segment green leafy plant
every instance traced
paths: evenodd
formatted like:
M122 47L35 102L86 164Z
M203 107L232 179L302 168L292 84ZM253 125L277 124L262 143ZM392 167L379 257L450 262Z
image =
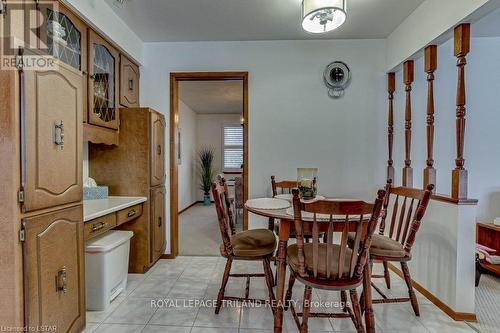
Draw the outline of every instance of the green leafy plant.
M201 149L198 153L198 162L200 182L200 188L204 193L205 196L209 195L211 188L211 184L213 180L215 175L215 171L213 168L213 163L215 155L215 149L211 147L206 147Z

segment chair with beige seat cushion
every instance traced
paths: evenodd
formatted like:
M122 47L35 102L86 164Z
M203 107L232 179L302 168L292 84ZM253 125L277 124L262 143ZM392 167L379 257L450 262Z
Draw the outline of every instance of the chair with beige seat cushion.
M358 332L364 332L364 328L361 315L361 309L356 288L363 283L363 273L368 277L369 272L365 271L372 236L376 228L378 219L382 209L385 190L380 190L374 204L358 201L352 201L320 200L312 202L302 202L299 197L298 190L294 189L293 196L294 218L297 242L289 246L287 250L287 259L291 272L285 300L285 309L290 308L293 317L301 333L308 332L308 317L333 318L351 318ZM310 313L312 288L334 291L340 291L344 298L348 289L351 299L351 305L343 299L342 312L330 313ZM291 300L293 287L296 280L305 285L302 313L297 313L294 304ZM340 244L334 244L333 237L334 224L340 225L342 230ZM312 232L312 243L304 243L303 229L305 225L310 225ZM349 231L353 232L353 250L347 246ZM302 220L302 212L314 213L312 220ZM325 230L328 228L324 242L320 244L320 234L319 229ZM328 214L329 219L320 221L316 219L317 214ZM320 223L326 224L325 228L319 227Z
M221 177L217 182L212 183L212 191L218 218L220 230L223 242L220 247L221 255L227 259L220 289L218 293L215 314L219 313L223 300L241 301L246 302L263 303L268 301L272 303L274 300L274 293L272 288L274 283L272 272L270 266L270 258L272 257L276 247L276 238L271 230L261 229L249 230L236 233L232 203L225 178ZM231 274L231 268L233 260L258 260L263 262L264 273L246 274ZM250 277L265 277L266 282L269 294L269 300L249 299ZM246 277L246 292L245 297L235 297L225 296L225 288L230 277Z
M370 249L370 263L373 264L373 261L381 261L384 266L384 275L373 275L372 278L384 278L388 289L390 289L390 276L388 268L388 262L399 262L401 267L408 290L409 298L389 298L372 282L373 288L384 298L380 299L374 299L372 303L392 303L411 302L412 307L416 316L419 316L419 308L416 296L413 290L411 277L407 262L411 260L411 250L415 240L416 236L430 199L434 185L428 185L425 190L403 187L392 187L390 180L386 186L386 197L384 200L384 206L380 223L378 235L374 235ZM350 235L351 242L354 235Z

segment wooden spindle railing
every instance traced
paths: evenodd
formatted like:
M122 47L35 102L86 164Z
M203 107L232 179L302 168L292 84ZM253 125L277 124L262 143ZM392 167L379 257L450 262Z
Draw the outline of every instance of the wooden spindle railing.
M458 77L456 103L456 151L457 155L455 161L456 166L452 173L452 183L451 196L455 199L463 199L467 198L467 188L468 176L467 171L464 167L464 158L463 154L464 150L465 130L466 121L465 119L466 111L465 74L466 56L470 50L470 24L466 23L456 27L454 31L454 54L457 58Z
M388 84L388 98L389 102L388 117L388 147L387 176L387 180L394 180L393 154L393 140L394 126L393 128L394 123L393 104L394 95L395 89L395 74L396 73L392 72L387 74Z
M434 167L433 151L434 133L434 116L435 112L434 107L434 93L433 89L434 73L437 67L437 45L431 45L425 48L425 71L427 74L428 89L427 104L427 145L427 159L426 163L427 165L423 173L423 188L426 188L428 184L436 184L436 170Z
M413 170L411 166L411 126L412 128L411 119L411 97L412 83L414 80L414 64L413 60L408 60L404 62L403 68L406 96L405 119L405 165L403 169L403 180L402 182L403 186L412 187L413 185Z

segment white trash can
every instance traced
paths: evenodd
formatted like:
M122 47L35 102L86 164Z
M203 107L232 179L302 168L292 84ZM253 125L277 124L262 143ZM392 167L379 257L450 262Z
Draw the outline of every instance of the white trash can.
M85 246L85 267L86 289L86 306L87 310L98 311L103 311L109 306L110 302L116 298L120 293L126 289L129 259L130 241L133 235L133 231L109 231L104 234L88 241Z

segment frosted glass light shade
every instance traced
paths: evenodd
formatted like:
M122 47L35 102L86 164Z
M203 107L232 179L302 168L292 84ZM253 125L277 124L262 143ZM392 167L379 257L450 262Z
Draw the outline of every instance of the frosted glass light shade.
M302 7L302 15L303 19L302 24L303 29L312 33L323 33L334 30L342 25L346 19L346 0L303 0Z

